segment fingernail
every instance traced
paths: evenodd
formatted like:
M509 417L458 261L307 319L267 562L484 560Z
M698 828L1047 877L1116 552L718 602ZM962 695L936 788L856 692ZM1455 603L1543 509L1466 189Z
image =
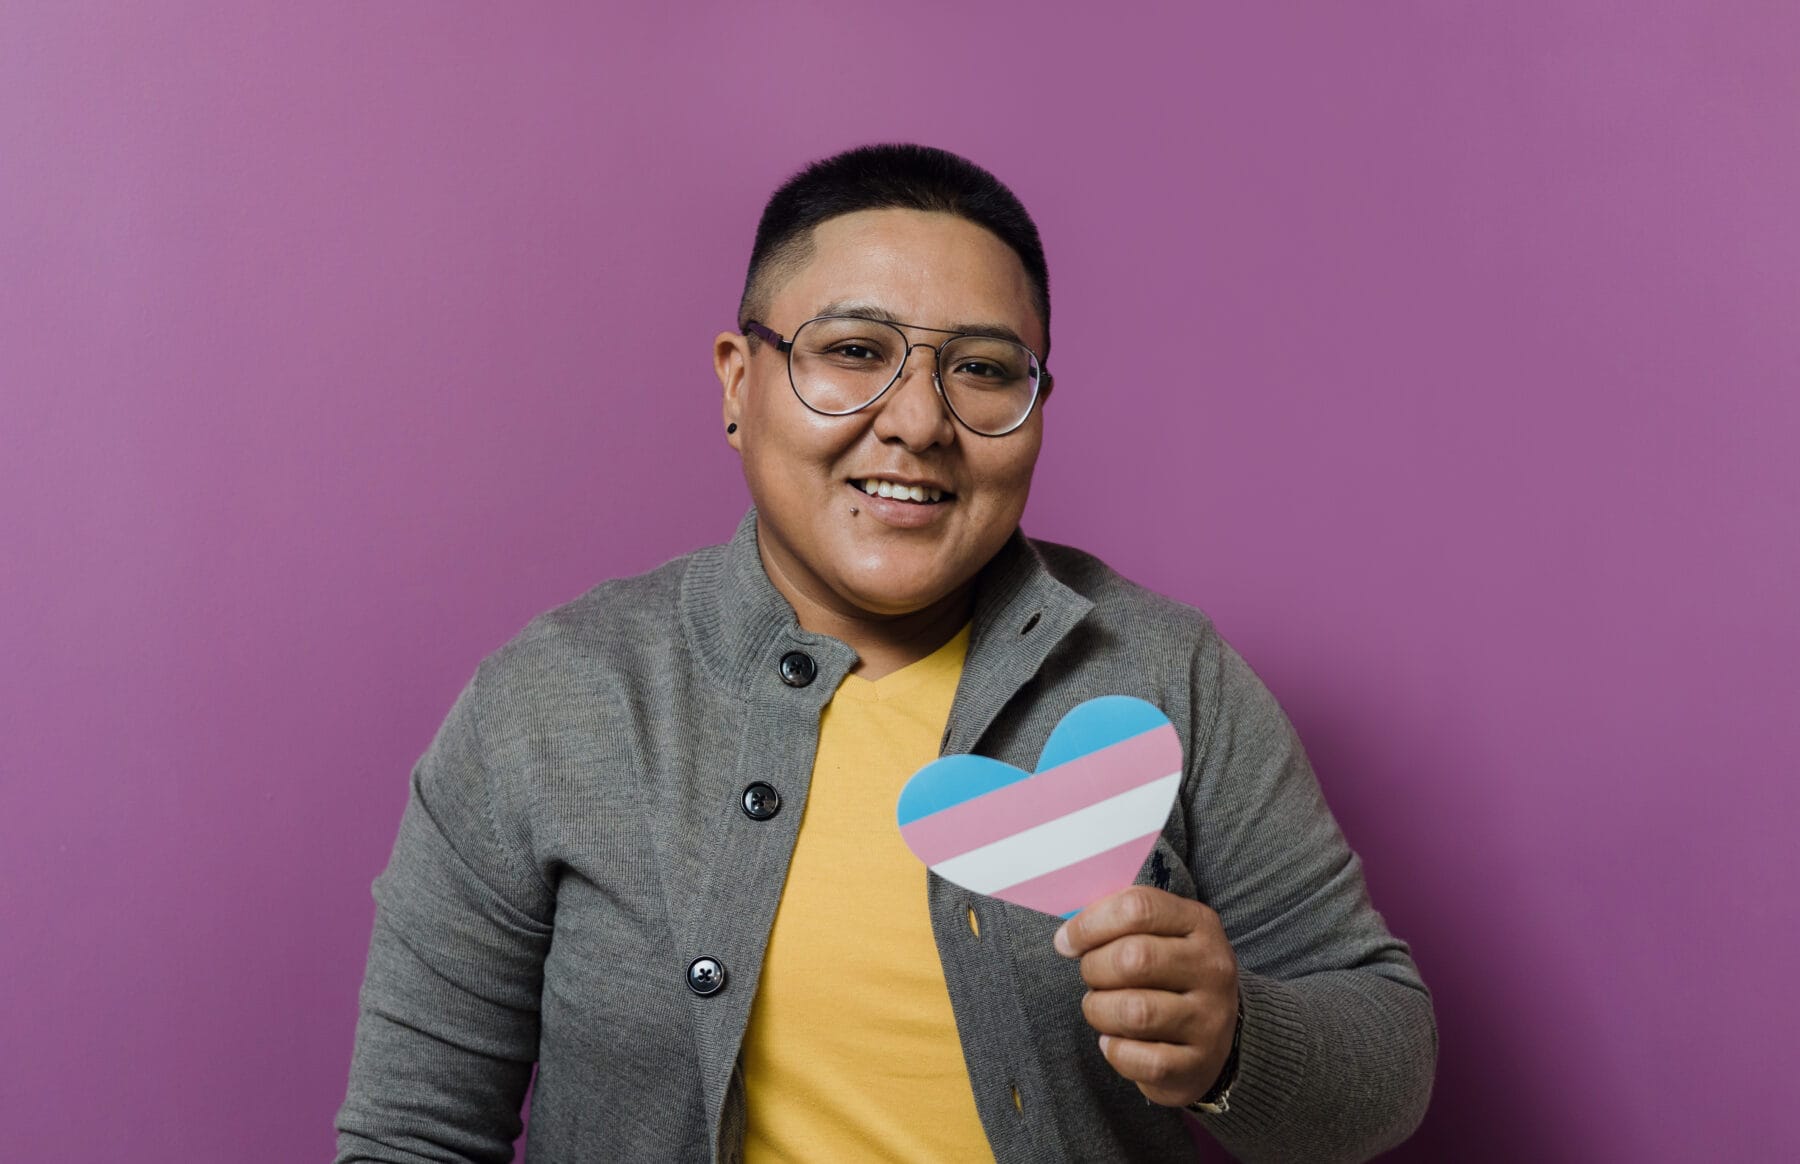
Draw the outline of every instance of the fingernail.
M1098 1041L1099 1047L1104 1055L1108 1049L1111 1040L1111 1036L1105 1035L1100 1035Z
M1057 930L1053 940L1054 948L1062 955L1066 957L1073 956L1073 950L1067 935L1067 927L1066 923Z

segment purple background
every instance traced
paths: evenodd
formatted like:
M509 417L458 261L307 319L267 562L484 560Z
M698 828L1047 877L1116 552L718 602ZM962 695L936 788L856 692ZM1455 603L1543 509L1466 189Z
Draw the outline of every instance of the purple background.
M477 661L545 607L730 533L748 499L719 427L709 339L730 322L760 201L803 161L865 140L917 138L969 153L1011 182L1041 222L1054 276L1056 393L1027 530L1092 549L1131 576L1208 610L1289 708L1391 925L1410 942L1437 997L1444 1045L1434 1110L1400 1160L1770 1159L1800 1153L1794 757L1800 749L1796 521L1800 508L1800 21L1789 3L1088 5L691 5L685 14L440 4L9 5L0 21L0 1105L8 1160L321 1160L344 1084L376 875L395 833L408 771Z

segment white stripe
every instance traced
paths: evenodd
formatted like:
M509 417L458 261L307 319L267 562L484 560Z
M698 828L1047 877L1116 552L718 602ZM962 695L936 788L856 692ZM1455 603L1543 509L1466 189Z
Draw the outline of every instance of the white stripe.
M971 891L990 894L1054 871L1160 829L1171 806L1182 773L1178 772L938 863L934 870L941 876Z

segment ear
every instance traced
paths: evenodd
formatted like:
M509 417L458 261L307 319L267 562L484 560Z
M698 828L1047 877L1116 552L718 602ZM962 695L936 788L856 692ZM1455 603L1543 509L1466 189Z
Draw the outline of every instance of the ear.
M721 332L715 338L713 357L714 367L722 388L722 425L740 425L739 430L728 434L727 441L734 448L740 448L742 416L749 354L749 338L734 332Z

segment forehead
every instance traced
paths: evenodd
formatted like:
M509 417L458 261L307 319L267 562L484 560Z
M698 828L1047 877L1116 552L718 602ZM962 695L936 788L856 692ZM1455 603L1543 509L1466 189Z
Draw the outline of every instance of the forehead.
M771 296L771 313L788 328L847 303L878 309L906 323L945 328L973 326L1009 329L1041 352L1044 332L1033 305L1031 282L1015 252L987 229L952 214L885 208L842 215L823 222L812 231L810 256Z

